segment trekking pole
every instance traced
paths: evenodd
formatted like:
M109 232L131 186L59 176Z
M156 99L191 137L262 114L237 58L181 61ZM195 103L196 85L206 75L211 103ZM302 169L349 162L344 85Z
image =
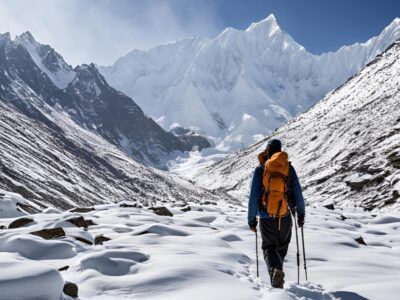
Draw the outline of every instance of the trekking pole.
M308 281L307 271L306 258L305 251L304 234L303 225L301 228L302 239L303 253L304 266L306 281Z
M294 208L292 211L292 212L294 219L295 228L296 238L296 244L297 250L296 254L297 262L297 281L299 285L300 283L300 258L299 247L298 232L296 216L296 212ZM304 244L303 245L304 247Z
M257 277L259 277L259 270L258 255L258 239L257 230L255 231L256 243L256 265L257 273Z

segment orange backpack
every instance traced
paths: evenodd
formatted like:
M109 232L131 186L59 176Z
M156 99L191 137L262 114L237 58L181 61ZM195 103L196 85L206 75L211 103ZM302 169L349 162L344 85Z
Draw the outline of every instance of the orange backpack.
M285 152L277 152L264 163L263 190L261 201L263 206L270 217L278 217L280 218L287 215L289 207L287 196L287 184L289 172L289 167L288 154Z

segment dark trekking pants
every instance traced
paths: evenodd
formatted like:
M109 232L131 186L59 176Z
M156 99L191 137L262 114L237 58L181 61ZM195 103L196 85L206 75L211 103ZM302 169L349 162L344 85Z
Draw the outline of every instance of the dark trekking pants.
M262 247L264 255L264 258L267 264L269 271L276 268L281 269L283 268L283 262L288 250L289 243L291 238L292 222L290 213L288 216L281 218L280 230L279 227L279 218L260 219L260 228L262 239Z

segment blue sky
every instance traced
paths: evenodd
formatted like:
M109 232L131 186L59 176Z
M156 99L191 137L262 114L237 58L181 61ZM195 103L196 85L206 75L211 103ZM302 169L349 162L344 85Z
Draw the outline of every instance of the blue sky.
M378 34L396 17L400 16L400 0L11 0L0 0L0 32L10 31L13 35L29 30L41 42L50 44L64 56L68 62L74 65L82 63L94 62L100 64L110 64L133 48L145 49L186 37L199 36L215 37L227 26L245 30L252 22L257 22L274 13L281 27L291 35L294 39L313 53L332 51L343 45L366 41L369 38Z
M223 17L225 23L234 28L246 28L252 21L264 18L268 13L274 13L281 27L287 32L298 42L314 53L320 53L334 50L344 45L365 41L371 37L377 35L394 19L400 16L400 0L245 0L222 0L218 11Z

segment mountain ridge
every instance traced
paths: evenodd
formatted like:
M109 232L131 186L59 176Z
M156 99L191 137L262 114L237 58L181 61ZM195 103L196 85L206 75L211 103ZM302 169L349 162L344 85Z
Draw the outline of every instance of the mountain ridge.
M305 112L276 130L269 136L248 148L239 151L207 167L198 170L196 174L192 174L194 180L199 184L212 190L224 190L238 199L245 201L248 195L252 172L257 165L257 154L263 150L268 139L275 137L283 140L284 148L290 155L304 189L304 194L309 205L319 206L333 203L339 206L359 206L366 210L381 210L386 211L397 208L400 203L400 179L399 174L400 162L400 114L398 108L400 87L400 39L387 48L385 52L378 56L358 73Z
M372 38L365 43L344 47L335 52L326 53L319 56L311 53L292 39L278 24L275 17L270 17L243 30L227 29L213 39L203 38L184 39L174 43L158 46L146 51L133 50L116 61L113 66L98 68L111 85L138 100L138 104L164 128L168 129L175 123L207 135L213 139L218 149L230 151L248 145L306 109L311 105L356 73L367 63L384 50L396 39L400 37L400 25L395 19L378 38Z

